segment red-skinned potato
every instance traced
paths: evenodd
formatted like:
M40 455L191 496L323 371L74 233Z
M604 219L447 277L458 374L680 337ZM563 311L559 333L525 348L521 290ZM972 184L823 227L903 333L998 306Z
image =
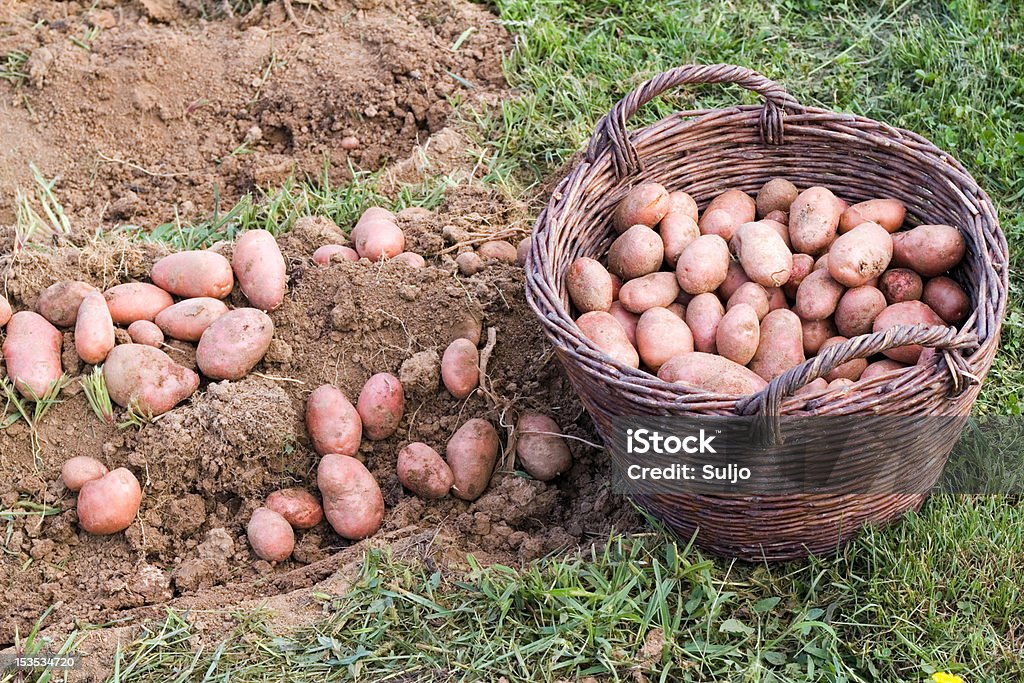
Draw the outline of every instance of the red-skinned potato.
M860 380L865 380L909 367L908 365L889 359L883 359L869 364L860 375Z
M657 272L626 282L622 287L619 293L619 302L630 312L640 314L653 307L666 307L675 301L680 291L675 274L668 272Z
M308 529L318 525L323 518L323 512L319 500L307 490L299 488L287 488L272 492L267 498L265 504L266 508L275 512L285 519L290 526L296 529Z
M405 237L403 232L392 220L369 220L367 221L360 221L352 231L351 238L356 251L361 258L366 258L372 261L377 261L383 258L392 258L405 251Z
M175 363L168 355L159 349L139 344L118 345L109 353L103 366L103 373L111 400L121 407L133 407L148 415L155 416L165 413L198 390L199 378L196 373Z
M899 303L904 301L919 300L923 293L923 282L921 276L907 268L895 268L885 272L880 278L878 286L888 304Z
M577 328L603 352L618 362L629 367L639 368L639 355L630 341L623 327L611 313L593 311L582 315L576 320Z
M128 333L133 343L146 345L158 348L164 343L164 334L156 323L145 320L140 320L132 323L128 328Z
M823 378L819 377L800 388L794 394L794 396L810 396L824 393L828 388L829 383Z
M818 258L815 262L812 271L817 270L828 270L828 254L826 253Z
M890 305L877 316L873 324L872 332L880 332L899 325L913 325L922 324L946 327L946 323L926 304L919 301L906 301ZM909 364L916 364L924 347L917 345L906 345L883 351L884 355L894 360Z
M764 184L758 192L755 199L756 211L757 216L762 218L766 217L774 211L788 212L791 205L800 193L793 183L783 178L773 178Z
M532 243L532 237L526 237L519 242L517 246L517 264L525 266Z
M719 235L703 235L692 242L680 254L675 271L677 280L681 289L690 294L698 294L716 291L725 280L729 272L730 254L726 241Z
M769 295L765 288L758 284L753 282L748 282L738 288L728 300L726 306L726 312L741 304L746 304L752 307L756 314L759 322L769 311Z
M693 197L687 193L682 191L674 191L669 193L670 206L669 213L675 213L687 216L695 222L698 220L699 212L697 204Z
M74 325L80 305L85 296L91 292L98 291L93 285L80 281L61 281L51 285L39 295L35 307L36 311L52 324L58 327L70 327Z
M922 225L908 231L895 233L892 237L893 241L893 264L898 267L910 268L924 277L935 277L948 271L960 263L966 252L966 244L962 234L954 227L947 225Z
M759 222L772 228L780 237L788 250L792 249L791 241L789 235L788 223L783 222L767 218L763 218Z
M507 241L499 240L490 240L479 245L476 250L482 258L502 261L508 263L515 263L517 254L516 247Z
M362 423L364 433L368 439L376 441L388 438L398 429L404 412L404 392L401 382L394 376L389 373L377 373L368 379L360 393L357 403L357 410Z
M363 464L354 458L342 455L328 454L321 459L317 474L317 485L322 495L325 517L338 535L349 540L360 540L371 536L379 530L384 517L384 501L379 485Z
M282 515L275 511L265 507L260 507L253 511L246 529L248 540L254 552L259 558L269 562L281 562L287 560L294 550L295 542L294 533L292 527Z
M627 281L659 270L664 260L664 246L659 235L649 227L636 225L624 231L610 246L607 259L609 271Z
M679 354L693 351L693 340L688 325L677 315L664 307L653 307L642 313L636 328L636 344L641 360L656 373L660 366L669 359Z
M0 328L3 328L9 321L13 314L12 308L6 297L0 294Z
M783 239L776 230L764 222L753 222L740 225L737 229L734 238L739 240L739 259L744 270L752 281L766 287L778 287L784 285L789 279L792 272L793 258Z
M101 478L108 473L107 467L102 463L94 458L87 456L76 456L67 460L61 468L61 479L67 489L78 492L86 482Z
M657 183L645 183L632 188L618 204L613 214L613 224L617 232L622 233L635 225L654 226L667 214L671 206L668 192L663 186Z
M620 325L623 329L630 344L635 347L637 343L636 338L636 328L639 321L639 316L626 310L619 301L614 301L608 312Z
M831 318L811 321L801 320L802 340L805 356L810 356L818 353L823 343L828 339L837 335L837 330Z
M358 452L362 434L362 421L356 409L342 391L331 385L322 385L312 392L307 400L305 420L307 429L315 451L320 455L335 454L355 457Z
M419 254L414 252L404 251L391 259L391 263L397 263L402 264L410 268L422 268L426 266L426 260Z
M820 320L831 316L837 308L839 301L845 290L843 286L834 280L827 269L820 269L812 272L805 278L798 288L794 310L804 320Z
M263 359L273 338L274 326L270 317L261 310L253 308L241 308L232 310L218 317L203 333L196 350L196 361L201 373L212 379L239 380Z
M572 464L572 457L558 424L550 417L537 413L524 413L517 422L516 453L523 468L534 478L541 481L548 481L569 470Z
M970 311L970 299L961 287L951 278L940 276L931 279L925 284L921 300L930 307L947 323L951 325L958 325L966 319Z
M721 356L699 352L678 355L664 364L659 371L658 378L670 383L683 383L706 391L731 395L745 395L755 393L763 389L767 384L763 379L750 370Z
M319 265L325 266L334 261L347 261L354 262L359 260L359 256L355 250L347 246L335 244L328 244L320 247L315 250L312 255L312 260Z
M231 265L243 294L252 306L263 311L271 311L280 306L284 299L287 285L287 274L285 261L275 238L270 232L263 230L249 230L236 240L232 257Z
M479 366L479 352L475 345L467 339L456 339L446 349L443 355L441 365L441 376L445 387L454 398L461 400L467 398L479 384L480 375Z
M843 378L855 381L859 379L869 363L866 359L860 359L853 359L841 364L825 375L825 379L831 382L839 378ZM833 336L823 342L818 353L821 354L830 347L841 344L849 340L845 337L841 336Z
M758 347L760 332L760 320L757 313L753 307L745 303L740 303L730 307L718 325L716 336L716 345L718 353L722 356L740 365L745 365L751 361Z
M716 353L717 347L717 330L725 311L718 297L710 293L697 295L687 306L685 314L685 321L691 332L695 351L711 354Z
M80 489L77 502L77 511L80 527L87 532L96 535L107 535L119 532L129 527L136 516L141 502L141 488L137 479L130 471L124 468L118 468L97 479L85 482Z
M384 220L394 222L398 219L393 212L378 206L371 206L363 212L357 222L356 227L369 222Z
M665 308L681 319L685 319L685 305L678 302L674 302Z
M794 313L783 308L769 313L761 323L759 345L749 365L751 370L768 382L787 370L803 362L805 358L803 344L801 319Z
M769 312L774 310L783 309L789 309L788 301L781 287L770 287L765 289L768 295L769 305Z
M52 324L39 314L29 311L20 311L12 316L6 327L6 337L3 347L7 375L24 398L34 400L43 397L62 376L61 355L63 336Z
M814 268L814 258L805 254L794 254L790 279L783 286L783 290L786 296L792 299L795 299L798 287Z
M617 301L619 293L621 289L623 283L621 279L616 275L610 273L610 277L612 285L612 296L613 302Z
M449 466L433 448L421 442L413 442L402 448L398 455L396 470L400 483L419 497L428 500L439 499L446 496L454 483L454 476Z
M230 294L234 284L234 275L229 261L222 255L213 251L196 250L173 253L157 261L152 268L151 277L153 283L170 293L183 298L207 297L222 299Z
M789 229L791 242L795 250L814 256L826 251L836 236L839 221L843 208L833 193L825 187L815 186L800 193L790 206L789 215Z
M754 221L756 216L756 207L754 199L740 190L730 189L715 197L709 204L698 222L700 230L703 235L715 234L727 241L731 239L736 228L741 224Z
M884 228L876 223L863 223L847 233L839 236L829 248L828 270L833 279L847 287L858 287L881 275L888 266L892 256L892 237Z
M608 311L614 299L614 288L612 276L599 261L586 257L580 257L573 261L567 273L567 289L573 303L581 313L593 311Z
M662 219L659 225L659 231L664 247L665 261L674 269L683 250L701 234L694 219L682 212L671 212Z
M446 450L447 461L454 477L452 492L458 498L471 501L477 499L486 489L490 481L496 461L499 448L499 441L497 433L491 424L485 420L473 418L461 426L448 442Z
M870 333L874 321L877 316L887 305L884 295L877 288L865 285L847 290L840 299L835 312L835 324L839 334L848 338Z
M196 342L200 340L203 334L211 324L229 310L223 301L210 297L189 299L179 302L159 312L156 316L154 321L161 331L169 337L183 341Z
M906 210L904 205L897 199L872 199L849 206L841 216L838 231L842 234L852 230L861 224L867 222L877 223L889 233L893 233L900 229L905 217Z
M738 261L734 260L730 260L726 277L716 291L722 302L727 302L740 287L751 281Z
M780 223L786 227L786 234L788 239L788 232L789 216L788 212L779 210L773 210L763 217L763 220L768 220Z
M110 313L103 295L98 292L92 292L83 299L77 316L74 333L76 353L83 362L93 365L101 363L115 345L115 335L114 328Z
M174 303L170 294L153 284L138 282L132 282L114 286L105 291L104 295L113 323L119 325L128 325L138 320L146 320L153 321L158 313L169 307Z

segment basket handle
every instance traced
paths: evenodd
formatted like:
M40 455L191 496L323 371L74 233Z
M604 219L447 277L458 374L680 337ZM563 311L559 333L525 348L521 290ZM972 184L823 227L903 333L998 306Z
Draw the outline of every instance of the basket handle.
M611 148L615 171L619 179L641 170L642 165L626 126L627 122L642 106L671 88L690 83L734 83L760 94L765 100L759 119L759 128L762 140L770 144L781 144L783 140L783 111L803 109L798 102L779 84L750 69L727 64L684 65L662 73L639 86L616 103L608 114L600 120L588 144L584 159L591 164L607 149Z

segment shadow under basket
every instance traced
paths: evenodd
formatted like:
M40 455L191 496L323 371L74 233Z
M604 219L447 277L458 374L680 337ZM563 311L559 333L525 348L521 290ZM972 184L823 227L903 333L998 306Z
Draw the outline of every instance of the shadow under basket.
M600 122L582 158L558 185L537 221L526 269L527 296L570 379L606 444L611 443L613 417L648 416L789 415L968 416L996 352L1008 289L1008 250L991 201L960 163L917 134L864 118L799 105L781 86L748 69L727 65L690 65L660 74L626 96ZM849 339L775 378L758 394L742 397L711 393L684 385L666 383L644 371L621 365L600 351L573 323L565 278L571 263L580 256L602 259L614 237L610 217L618 202L637 184L651 181L691 194L702 209L715 195L733 187L753 194L772 177L785 177L802 189L821 184L849 203L880 197L898 198L906 205L908 224L950 224L962 231L968 249L964 260L951 275L971 297L972 312L961 328L905 326ZM806 494L751 496L648 494L635 500L680 536L715 554L754 561L791 559L836 552L865 525L888 523L919 507L940 474L957 439L953 433L928 450L928 465L915 474L914 493ZM645 103L676 85L733 82L760 94L765 104L676 114L635 132L626 129L627 120ZM867 357L908 342L938 349L933 361L860 381L844 391L831 391L812 402L792 398L795 391L848 360ZM870 471L876 456L870 448L850 449L858 437L852 432L838 435L848 466Z

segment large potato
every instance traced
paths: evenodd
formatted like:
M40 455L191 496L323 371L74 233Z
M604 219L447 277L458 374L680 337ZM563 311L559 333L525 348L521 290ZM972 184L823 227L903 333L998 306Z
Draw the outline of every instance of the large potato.
M272 492L266 499L265 507L277 513L286 520L291 527L298 529L308 529L314 527L322 521L323 513L321 505L318 499L305 489L297 488L287 488Z
M923 293L923 282L921 276L909 268L892 268L881 275L878 286L888 304L898 303L904 301L919 300Z
M727 311L740 304L746 304L752 307L756 314L759 321L770 311L769 295L764 287L754 282L748 282L738 288L728 300L726 306Z
M247 525L246 531L249 542L254 552L259 558L269 562L281 562L288 559L294 550L295 542L294 533L292 527L280 513L266 507L261 507L254 510Z
M799 253L793 255L793 264L789 280L783 286L783 292L787 296L795 300L798 287L803 281L814 269L814 258L808 255Z
M620 325L623 329L630 344L636 347L636 328L639 321L639 316L626 310L619 301L614 301L608 312Z
M829 248L827 267L833 279L847 287L857 287L882 274L888 266L892 256L892 237L884 228L876 223L864 223L837 238Z
M170 293L184 298L207 297L222 299L230 294L234 284L234 276L230 262L222 255L213 251L198 250L178 252L167 256L154 263L151 273L151 278L154 284Z
M103 366L103 374L111 400L121 407L132 407L151 416L163 414L198 390L199 378L196 373L175 363L166 353L156 348L138 344L117 345L109 353Z
M825 379L831 382L837 379L844 378L853 381L857 381L861 376L868 364L867 359L852 359L838 366L825 375ZM821 346L819 350L819 355L832 346L839 345L849 340L845 337L841 336L835 336L826 340Z
M232 310L220 316L203 332L196 350L196 361L201 373L212 379L239 380L263 359L273 338L274 325L270 317L261 310L253 308L241 308Z
M877 316L873 324L873 332L880 332L895 326L924 324L945 327L946 323L926 304L919 301L906 301L890 305ZM892 359L903 363L916 364L924 348L919 345L907 345L898 347L885 351L884 355Z
M692 334L695 351L712 354L717 352L717 330L725 311L718 297L711 293L696 295L686 308L685 315L685 321Z
M819 320L829 317L834 313L845 288L833 279L827 269L821 269L811 272L798 287L794 311L802 318L806 320Z
M537 413L524 413L517 422L516 453L523 468L534 478L541 481L548 481L569 470L572 464L572 457L558 424L550 417Z
M664 247L665 261L674 269L684 248L700 236L700 232L695 220L688 215L680 212L671 212L662 219L659 225L659 231Z
M765 183L758 192L755 199L757 217L764 218L774 211L788 212L791 205L800 193L793 183L783 178L773 178Z
M62 377L61 353L63 336L49 321L39 314L29 311L20 311L12 316L7 325L3 351L7 375L21 394L25 397L33 400L43 397Z
M51 285L40 294L36 303L36 311L52 324L59 327L70 327L74 325L80 305L85 296L91 292L98 291L93 285L80 281L61 281Z
M693 197L687 193L682 191L674 191L669 193L670 207L669 214L674 213L680 214L690 217L695 223L698 219L699 213L697 204Z
M722 356L740 365L745 365L751 361L758 347L760 332L760 321L757 311L747 303L740 303L729 308L719 324L716 335L716 345L718 353Z
M961 287L951 278L940 276L931 279L925 284L921 300L930 307L947 323L951 325L958 325L966 319L970 311L970 299Z
M805 358L803 345L801 319L794 313L785 309L779 309L770 312L761 323L759 345L749 365L750 369L765 380L773 379L787 370L803 362Z
M783 241L788 251L792 249L791 240L789 236L788 219L786 223L772 219L764 218L757 222L759 222L772 228L779 236Z
M740 287L751 281L738 261L730 260L727 273L725 280L721 283L716 291L721 301L727 302Z
M613 225L618 233L623 233L634 225L655 226L668 212L671 207L671 203L668 192L661 184L651 182L639 185L630 190L617 206L613 214Z
M111 316L105 298L97 290L87 295L83 300L76 319L74 336L76 352L81 360L85 363L94 365L102 362L110 351L115 345L115 331Z
M877 288L865 285L847 290L840 299L835 312L835 322L838 332L845 337L852 337L870 333L875 319L887 305L885 298L881 291Z
M809 356L817 354L826 340L837 335L837 330L831 318L810 321L801 319L802 340L805 356Z
M910 268L924 277L935 277L948 271L960 263L966 253L966 244L962 234L954 227L947 225L922 225L908 231L895 233L892 237L893 241L893 262L894 266Z
M174 303L172 297L167 292L153 284L138 282L131 282L112 287L103 293L113 322L118 325L128 325L138 320L146 320L153 321L158 313L169 307Z
M285 261L275 238L270 232L263 230L249 230L236 240L232 257L231 265L242 292L253 307L265 311L275 310L283 302L287 284L287 275Z
M383 521L384 511L384 500L379 486L373 476L359 460L343 455L329 454L323 456L319 464L317 474L317 484L322 496L325 515L329 523L338 535L349 540L359 540L369 537L378 531Z
M756 208L755 201L746 193L736 189L730 189L715 197L709 204L698 222L702 235L715 234L727 241L731 239L736 228L741 224L754 221L756 216Z
M676 314L664 307L652 307L642 314L636 328L636 344L641 360L655 372L669 359L679 354L693 351L693 340L689 329L685 322Z
M608 254L608 268L611 272L624 280L628 280L660 270L664 257L664 246L659 235L648 226L634 225L621 234L610 246Z
M311 393L307 400L305 418L307 430L315 451L320 455L337 454L355 457L358 452L362 435L362 421L356 409L342 391L331 385L327 384L319 387Z
M364 434L371 440L383 440L392 435L399 428L404 412L405 403L403 386L397 378L389 373L377 373L369 378L361 390L356 407L362 422Z
M739 259L744 270L752 281L766 287L778 287L784 285L790 278L793 266L793 257L783 239L775 229L763 222L753 222L739 225L734 236L739 240Z
M203 334L212 323L220 317L228 312L228 307L219 299L205 297L189 299L179 302L159 312L155 318L156 325L169 337L183 341L195 342L200 340Z
M136 477L126 468L118 468L101 477L85 482L80 489L77 502L77 513L80 527L88 533L99 535L113 534L127 529L135 518L141 503L141 487Z
M476 346L466 339L456 339L446 349L442 357L441 374L444 385L452 396L460 400L467 398L479 384L480 377L479 364L479 352Z
M101 478L108 473L107 467L102 463L94 458L87 456L75 456L64 462L61 471L61 479L67 489L78 492L86 482Z
M865 222L872 222L878 224L890 233L896 232L902 225L906 211L903 203L895 199L872 199L852 205L845 210L840 219L839 232L844 233L848 232Z
M713 234L701 235L684 249L677 262L676 275L679 286L686 292L693 295L715 291L725 280L729 272L730 255L727 243L722 237Z
M640 314L654 307L667 307L675 301L680 291L675 274L668 272L656 272L626 282L622 287L619 293L619 302L630 312Z
M433 448L424 443L413 442L402 448L398 455L396 469L398 479L403 486L421 498L431 500L445 497L454 483L454 476L450 467Z
M767 383L752 371L722 356L699 352L693 352L679 355L671 359L661 367L657 376L665 382L686 384L710 392L732 395L745 395L755 393L763 389Z
M571 264L567 274L567 290L573 303L581 313L593 311L607 311L610 307L613 300L613 284L611 275L599 261L586 257L579 257Z
M599 311L594 311L582 315L577 319L576 324L584 335L589 339L603 352L618 362L629 367L639 368L639 357L637 351L631 343L623 327L612 314Z
M477 499L486 489L490 481L497 458L499 447L499 441L497 433L491 424L483 419L473 418L461 426L449 440L446 450L447 461L452 472L454 481L452 488L452 494L461 499L471 501Z
M378 261L384 258L394 258L405 250L405 237L403 232L392 220L370 220L365 222L361 220L351 232L351 238L355 249L358 255L371 261Z
M816 186L801 192L793 202L789 211L789 223L790 239L795 250L810 255L817 255L827 250L835 238L843 206L831 191L824 187Z

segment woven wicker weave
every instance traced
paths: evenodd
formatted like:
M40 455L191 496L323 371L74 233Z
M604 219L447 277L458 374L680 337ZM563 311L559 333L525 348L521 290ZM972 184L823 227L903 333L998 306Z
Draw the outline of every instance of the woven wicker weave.
M960 164L921 136L861 117L801 106L782 87L750 70L730 65L683 66L655 77L624 97L599 124L582 159L559 184L536 224L527 269L527 295L571 381L605 441L609 442L612 416L645 415L968 415L996 351L1007 295L1007 246L990 199ZM571 263L581 255L602 259L614 237L609 215L631 187L650 180L691 194L703 208L716 194L733 187L752 193L775 176L787 177L802 188L822 184L850 203L877 197L893 197L905 202L910 223L943 223L957 226L966 238L967 255L953 276L971 296L973 313L960 329L908 325L850 339L774 379L760 394L739 398L666 383L649 374L614 362L583 336L572 320L565 275ZM638 501L685 539L698 530L697 545L716 553L751 560L781 560L836 551L864 525L886 523L921 505L924 497L916 494L794 495L748 498L717 496L651 495ZM707 111L681 112L637 131L627 131L627 120L646 102L677 85L733 82L762 95L765 104ZM939 349L932 364L915 366L856 383L850 391L829 393L811 401L791 398L796 390L847 360L866 357L909 342ZM921 482L928 487L940 474L956 436L936 444L930 453L932 467L921 468ZM871 471L873 454L861 450L850 464ZM836 435L849 447L857 433Z

